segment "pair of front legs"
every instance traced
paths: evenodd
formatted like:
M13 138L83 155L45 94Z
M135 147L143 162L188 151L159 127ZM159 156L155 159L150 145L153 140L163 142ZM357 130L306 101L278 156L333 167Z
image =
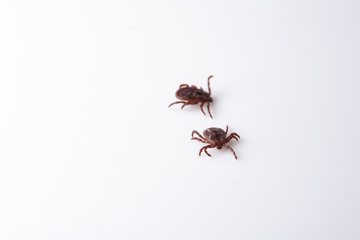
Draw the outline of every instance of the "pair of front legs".
M176 101L178 102L175 102L169 105L168 107L170 107L175 104L178 104L183 103L182 107L180 108L182 109L187 105L196 105L198 102L181 101ZM210 102L208 102L207 105L207 109L211 118L212 118L212 115L210 109ZM206 117L205 111L203 109L204 104L205 106L205 102L202 102L200 106L202 112Z
M196 140L205 143L210 144L201 148L199 152L199 155L200 157L203 150L210 158L211 156L207 151L208 148L215 148L216 146L217 145L213 145L210 141L206 140L203 136L196 131L195 130L192 132L192 136L191 140ZM224 141L222 146L230 150L233 154L236 160L237 160L237 156L233 149L229 146L225 144L228 143L233 137L237 142L240 138L240 136L236 133L231 133ZM226 136L228 132L228 125L226 128ZM198 135L198 137L194 137L194 134ZM199 137L201 138L198 138Z

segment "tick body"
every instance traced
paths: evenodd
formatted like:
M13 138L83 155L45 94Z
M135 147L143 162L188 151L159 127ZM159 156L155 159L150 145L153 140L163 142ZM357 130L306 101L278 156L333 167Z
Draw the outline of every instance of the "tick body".
M222 149L222 147L224 147L230 150L233 154L236 160L237 160L237 158L236 154L232 148L230 146L226 145L230 140L234 138L237 142L240 138L240 136L236 133L232 133L228 136L227 137L228 129L228 125L225 132L223 129L214 127L204 130L203 135L205 136L200 135L195 129L192 133L192 137L191 140L195 140L208 144L200 149L199 155L200 157L203 150L210 158L211 156L207 151L208 148L213 148ZM199 137L193 137L195 133Z
M195 105L201 102L200 107L200 108L204 115L206 115L203 109L203 107L207 102L207 109L211 118L212 118L212 115L210 111L210 103L214 101L211 97L210 80L213 76L212 75L208 77L208 92L204 91L201 87L200 89L195 86L194 85L190 86L187 84L181 84L175 94L176 98L177 98L182 101L178 101L170 104L169 107L170 107L175 104L179 104L181 103L183 104L181 108L182 109L187 105Z

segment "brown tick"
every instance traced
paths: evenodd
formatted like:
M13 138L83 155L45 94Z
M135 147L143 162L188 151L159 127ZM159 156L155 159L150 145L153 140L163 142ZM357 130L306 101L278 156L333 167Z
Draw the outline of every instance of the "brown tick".
M183 103L182 107L180 108L182 109L187 105L194 105L200 102L201 102L200 108L204 115L206 116L206 115L203 109L204 104L207 103L207 108L210 116L212 119L212 116L210 110L210 103L214 101L211 97L210 80L213 76L212 75L208 77L208 93L206 92L201 88L200 89L193 85L191 87L187 84L181 84L175 94L178 99L182 100L183 101L178 101L171 104L168 106L170 107L175 104Z
M224 147L230 150L234 155L235 159L237 159L237 157L234 151L230 146L226 145L233 137L237 142L240 138L240 136L236 133L231 133L227 138L226 136L228 132L228 125L225 132L223 129L219 128L210 128L206 129L203 133L204 137L200 135L197 131L193 130L191 140L197 140L201 142L209 144L205 146L200 149L199 155L200 157L203 150L210 157L212 156L207 152L207 148L215 148L220 149ZM201 138L194 137L194 134L196 134Z

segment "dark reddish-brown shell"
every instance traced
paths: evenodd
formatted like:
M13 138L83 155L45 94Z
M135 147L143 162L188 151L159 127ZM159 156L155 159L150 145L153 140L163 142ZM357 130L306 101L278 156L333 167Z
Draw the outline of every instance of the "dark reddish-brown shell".
M209 140L214 143L216 143L223 142L226 138L226 133L223 129L219 128L218 128L212 127L214 128L209 128L205 130L204 130L203 134L205 138L205 139Z
M191 88L189 87L184 87L186 88L181 88L176 91L176 97L181 100L185 100L201 102L211 102L212 100L209 94L206 92L200 89Z

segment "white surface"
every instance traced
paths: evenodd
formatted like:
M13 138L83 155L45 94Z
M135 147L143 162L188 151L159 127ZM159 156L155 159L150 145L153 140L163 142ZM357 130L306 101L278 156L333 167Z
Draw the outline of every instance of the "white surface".
M360 147L359 109L360 18L358 1L81 1L5 1L0 3L0 207L0 240L158 239L243 239L360 239ZM212 106L214 120L204 117L197 106L179 110L180 105L168 110L167 105L176 100L174 94L180 83L187 83L206 87L206 78L213 73L212 89L215 102ZM212 158L197 156L202 143L190 141L191 130L201 131L210 126L225 127L226 123L243 138L232 145L240 158L236 162L230 151L211 149Z

